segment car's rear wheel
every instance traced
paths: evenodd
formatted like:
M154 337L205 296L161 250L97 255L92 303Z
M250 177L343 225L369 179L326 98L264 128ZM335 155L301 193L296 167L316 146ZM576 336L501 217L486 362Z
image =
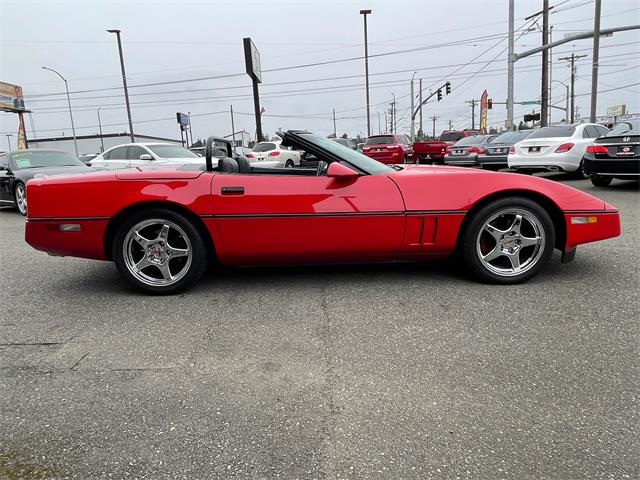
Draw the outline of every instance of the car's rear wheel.
M285 164L285 168L290 168L294 167L294 164L293 160L287 160Z
M27 205L26 188L23 183L20 182L15 185L14 191L14 198L17 208L22 215L26 217L27 211Z
M592 175L591 177L591 181L594 186L599 187L605 187L610 185L613 179L612 177L609 177L597 175Z
M207 266L207 254L204 240L196 227L188 220L178 213L168 210L155 208L135 213L126 220L115 235L112 249L114 261L119 271L132 286L146 293L162 295L178 293L191 285L201 277Z
M589 178L589 175L585 172L584 167L584 161L581 161L579 165L577 170L573 173L573 177L577 179L585 179Z
M473 275L483 282L499 284L514 284L523 282L534 276L549 259L553 251L555 242L555 231L553 223L547 211L537 203L526 198L516 197L507 197L490 203L477 212L466 226L461 238L461 251L464 262Z

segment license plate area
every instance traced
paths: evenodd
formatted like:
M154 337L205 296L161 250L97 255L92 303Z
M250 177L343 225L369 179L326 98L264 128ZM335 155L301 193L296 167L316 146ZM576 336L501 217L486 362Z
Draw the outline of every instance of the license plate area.
M529 153L539 153L541 149L541 147L539 146L532 146L534 147L529 147L528 150Z
M623 147L618 147L617 156L633 156L635 153L635 148L632 146L621 146Z

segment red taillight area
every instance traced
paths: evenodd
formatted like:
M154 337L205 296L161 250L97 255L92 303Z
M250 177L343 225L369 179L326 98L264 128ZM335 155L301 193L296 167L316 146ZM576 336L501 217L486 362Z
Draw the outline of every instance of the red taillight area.
M268 156L272 157L281 155L279 151L273 151L269 153Z
M564 143L560 145L555 149L555 153L563 153L568 151L575 145L572 143Z
M371 150L371 147L366 146L364 147L363 148L363 152L367 152Z
M254 158L254 155L251 153L247 153L246 156L248 158Z
M588 153L608 153L608 147L603 145L588 145L586 151Z
M468 152L471 153L484 154L484 149L480 147L473 147L473 146L468 148Z
M509 150L509 154L514 154L516 153L516 149L515 146L511 146Z

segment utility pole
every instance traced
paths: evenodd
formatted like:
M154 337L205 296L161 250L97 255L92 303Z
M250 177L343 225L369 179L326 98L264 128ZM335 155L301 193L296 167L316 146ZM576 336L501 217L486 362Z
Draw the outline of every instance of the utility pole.
M121 68L122 77L123 81L123 86L125 97L126 107L130 132L130 138L132 143L136 143L135 142L131 112L128 91L122 47L121 36L120 37L121 31L118 29L108 29L107 32L116 34L117 38Z
M465 102L471 104L472 118L471 130L475 130L475 108L476 104L477 104L475 99L468 101Z
M236 148L235 129L234 120L233 107L234 106L230 105L230 114L231 120L232 138L233 144L232 153L235 154L236 152Z
M334 138L337 138L336 120L335 112L335 108L331 111L333 111L333 130Z
M600 26L601 10L601 0L596 0L595 3L594 28L593 53L592 58L592 77L591 94L590 117L590 122L594 124L596 119L597 99L598 69L599 55Z
M432 115L433 128L432 133L432 137L435 138L436 124L436 119L440 118L434 115L433 117Z
M549 74L548 89L548 124L552 123L551 117L552 111L552 106L551 108L552 100L552 96L551 92L553 79L552 78L552 48L548 48L548 70ZM553 26L549 26L549 39L548 43L552 43L552 36Z
M548 125L548 85L548 49L544 49L542 52L542 76L541 93L540 126L543 127ZM543 20L542 45L546 46L548 43L549 27L548 23L549 19L549 0L543 0L543 10L542 14Z
M454 129L453 128L453 124L451 120L448 121L449 129L450 130Z
M384 132L385 134L388 133L388 119L387 112L385 109L384 113L385 119L385 130Z
M423 123L422 108L420 108L419 117L419 130L424 137ZM422 78L420 78L419 83L420 90L419 95L420 106L423 102L422 91Z
M415 117L413 113L414 111L414 79L416 72L414 71L412 76L410 93L411 99L411 103L410 101L411 108L410 113L411 111L410 135L410 137L412 144L415 140Z
M382 133L381 130L381 119L380 112L377 112L378 120L378 132L379 134Z
M98 107L97 110L97 114L99 127L99 131L101 143L101 153L104 152L104 145L102 128L101 123L100 111L100 107Z
M507 102L507 119L505 123L505 127L510 130L513 130L514 102L514 65L515 61L514 52L514 0L509 0L509 8L508 19L509 23L508 32L508 69Z
M367 136L371 136L370 113L369 81L368 58L367 15L373 12L369 9L367 10L360 10L360 14L362 14L364 19L364 29L365 63L365 72L366 94L366 100L367 122Z
M575 120L575 72L576 74L575 60L588 56L586 55L576 55L572 52L571 57L564 57L559 60L570 61L571 75L571 83L570 81L571 89L571 108L569 117L571 125Z
M389 127L389 133L393 134L393 102L391 102L390 105L390 110Z

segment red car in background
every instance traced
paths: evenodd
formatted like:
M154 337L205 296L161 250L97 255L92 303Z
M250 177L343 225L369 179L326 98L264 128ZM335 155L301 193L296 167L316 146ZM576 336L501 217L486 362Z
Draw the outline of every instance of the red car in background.
M448 130L443 131L438 140L423 142L415 142L413 145L414 152L419 162L418 163L428 159L432 161L437 161L441 162L444 158L447 148L461 139L469 136L478 135L480 132L476 130L465 129L460 131Z
M384 134L370 136L366 141L363 148L363 153L369 157L386 164L415 163L413 146L407 136L403 134Z

